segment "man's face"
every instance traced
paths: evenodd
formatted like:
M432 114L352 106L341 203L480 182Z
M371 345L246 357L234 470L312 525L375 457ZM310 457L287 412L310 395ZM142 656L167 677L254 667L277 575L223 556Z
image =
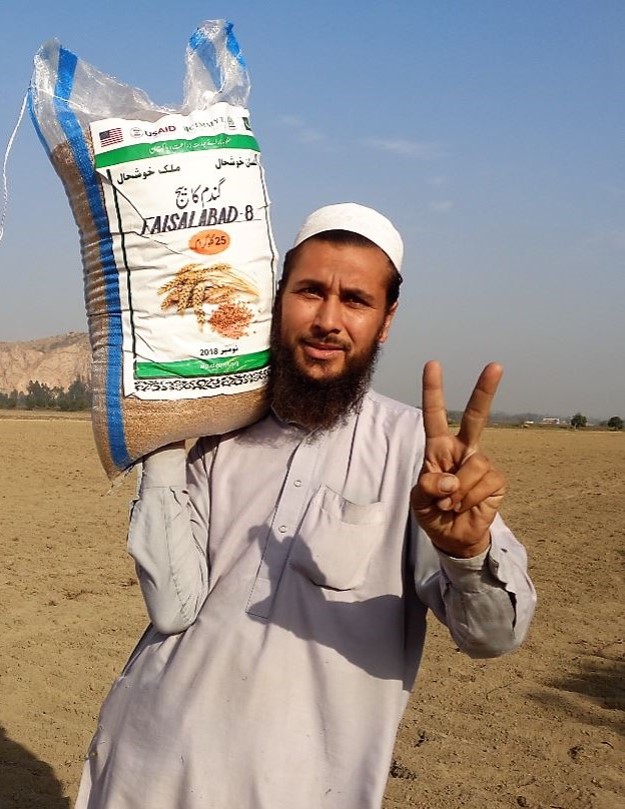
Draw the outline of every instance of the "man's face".
M384 252L375 246L344 245L313 239L302 244L283 291L281 307L280 335L282 346L291 351L295 366L304 377L320 382L328 382L339 379L366 357L371 356L377 343L383 343L387 338L396 304L387 312L386 293L389 275L389 261Z

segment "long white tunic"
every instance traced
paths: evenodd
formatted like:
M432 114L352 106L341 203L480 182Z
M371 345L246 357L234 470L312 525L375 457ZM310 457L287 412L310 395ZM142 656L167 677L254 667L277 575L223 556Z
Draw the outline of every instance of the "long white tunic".
M491 551L477 559L455 560L439 553L409 515L409 495L423 461L424 437L420 411L370 392L360 413L332 431L311 435L270 415L247 430L197 442L185 467L184 452L168 450L150 459L131 518L129 544L152 622L105 701L85 765L76 809L378 809L382 800L395 736L422 654L428 607L447 625L458 647L476 657L494 656L515 648L523 639L536 601L523 549L499 518L493 526Z

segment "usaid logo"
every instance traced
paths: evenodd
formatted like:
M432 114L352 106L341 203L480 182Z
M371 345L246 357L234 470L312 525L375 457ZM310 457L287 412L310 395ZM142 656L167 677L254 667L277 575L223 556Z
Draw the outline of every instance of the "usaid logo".
M168 126L163 126L154 130L144 130L139 127L132 127L130 131L131 137L135 138L154 137L165 134L175 132L177 127L170 125Z
M145 135L149 137L153 137L164 134L171 133L176 131L176 127L172 125L164 126L152 131L145 130Z

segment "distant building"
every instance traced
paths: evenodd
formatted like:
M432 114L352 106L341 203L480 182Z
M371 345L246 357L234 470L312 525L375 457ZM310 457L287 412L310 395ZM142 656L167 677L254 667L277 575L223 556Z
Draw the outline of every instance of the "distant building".
M546 417L541 420L541 424L548 425L559 425L561 422L560 418L556 417Z

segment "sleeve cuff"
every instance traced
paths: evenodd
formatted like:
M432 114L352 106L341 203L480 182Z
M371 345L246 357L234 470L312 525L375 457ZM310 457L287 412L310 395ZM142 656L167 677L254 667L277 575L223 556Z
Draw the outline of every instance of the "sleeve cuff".
M481 574L490 551L490 547L476 556L468 558L458 558L450 556L437 549L437 553L446 578L453 586L460 590L466 590L475 589L475 585L481 581Z

